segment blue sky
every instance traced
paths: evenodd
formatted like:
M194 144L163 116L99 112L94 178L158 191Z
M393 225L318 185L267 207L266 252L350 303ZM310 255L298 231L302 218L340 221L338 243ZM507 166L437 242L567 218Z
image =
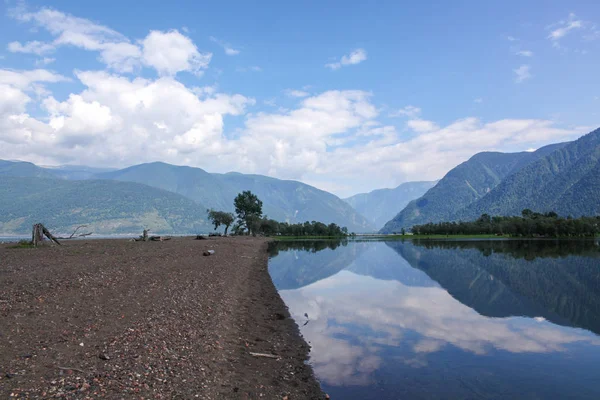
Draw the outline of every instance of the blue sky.
M201 167L211 172L242 171L300 180L343 196L413 180L437 179L454 166L481 150L522 151L559 141L571 140L600 126L600 82L597 71L600 60L600 5L596 2L527 1L482 2L476 1L372 2L260 2L147 2L141 7L132 2L7 2L0 9L0 158L26 160L47 165L70 163L117 167L155 160Z

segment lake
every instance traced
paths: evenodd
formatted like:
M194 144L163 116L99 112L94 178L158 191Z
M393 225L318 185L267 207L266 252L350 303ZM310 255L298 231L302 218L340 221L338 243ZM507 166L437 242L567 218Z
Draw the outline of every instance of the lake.
M478 241L305 241L272 243L269 270L275 284L307 342L312 346L310 361L324 391L334 399L493 399L508 398L538 399L559 398L600 399L600 248L597 241L503 240Z

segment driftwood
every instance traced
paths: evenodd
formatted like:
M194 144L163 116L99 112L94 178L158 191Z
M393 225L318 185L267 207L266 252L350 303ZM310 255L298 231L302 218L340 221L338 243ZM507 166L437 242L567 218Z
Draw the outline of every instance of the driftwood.
M271 354L261 353L249 352L249 354L255 357L262 357L275 359L279 359L280 357L276 355Z
M148 236L148 234L149 230L145 229L142 235L135 239L132 239L132 241L165 241L173 239L171 237L163 236Z
M145 229L144 230L142 235L135 239L132 240L137 241L148 241L149 239L148 234L149 230Z
M69 371L74 371L79 372L85 374L86 374L86 372L80 369L71 367L64 367L58 366L56 367L60 370Z
M164 241L171 240L171 237L153 236L152 235L149 239L149 240L154 241Z
M58 237L58 239L65 240L71 239L75 237L84 237L89 236L93 234L92 232L87 233L83 233L76 235L79 229L87 227L87 225L81 225L80 227L79 225L69 237Z
M43 242L44 235L52 242L58 245L62 245L41 223L33 224L32 235L32 246L36 247Z

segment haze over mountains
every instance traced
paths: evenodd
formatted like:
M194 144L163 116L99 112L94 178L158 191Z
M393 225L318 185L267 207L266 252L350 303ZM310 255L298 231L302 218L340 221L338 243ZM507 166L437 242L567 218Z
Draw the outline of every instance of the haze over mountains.
M413 201L395 217L385 225L381 232L385 233L398 232L403 228L407 229L416 224L445 221L474 220L484 213L491 215L519 215L523 209L528 208L537 212L555 211L563 216L600 215L600 130L596 130L573 142L555 144L543 147L534 152L508 153L483 152L479 153L450 171L432 188L421 197Z
M345 199L344 200L354 208L354 209L367 218L379 229L383 227L390 220L412 200L420 197L437 183L437 180L432 182L406 182L393 189L380 189L365 193L358 194Z

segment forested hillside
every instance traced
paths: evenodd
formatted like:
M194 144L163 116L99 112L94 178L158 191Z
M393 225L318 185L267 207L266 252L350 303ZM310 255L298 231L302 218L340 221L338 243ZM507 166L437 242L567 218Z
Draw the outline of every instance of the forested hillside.
M523 209L530 209L535 212L545 212L554 211L563 216L593 216L600 215L600 128L536 161L527 165L503 181L486 196L462 210L457 210L452 219L472 220L484 213L491 215L519 215Z
M22 234L31 232L31 225L40 221L55 232L70 233L77 225L88 224L87 230L97 234L108 233L139 233L144 229L149 229L155 233L186 233L209 232L211 228L207 221L206 211L205 207L177 194L139 184L104 180L71 181L30 177L14 177L0 176L0 233Z
M534 152L507 153L491 152L478 153L470 159L451 170L432 188L420 198L411 202L395 217L385 225L381 232L389 233L398 231L402 228L409 229L412 225L451 220L458 211L484 197L497 186L508 176L523 168L533 162L565 146L564 142L543 147Z

